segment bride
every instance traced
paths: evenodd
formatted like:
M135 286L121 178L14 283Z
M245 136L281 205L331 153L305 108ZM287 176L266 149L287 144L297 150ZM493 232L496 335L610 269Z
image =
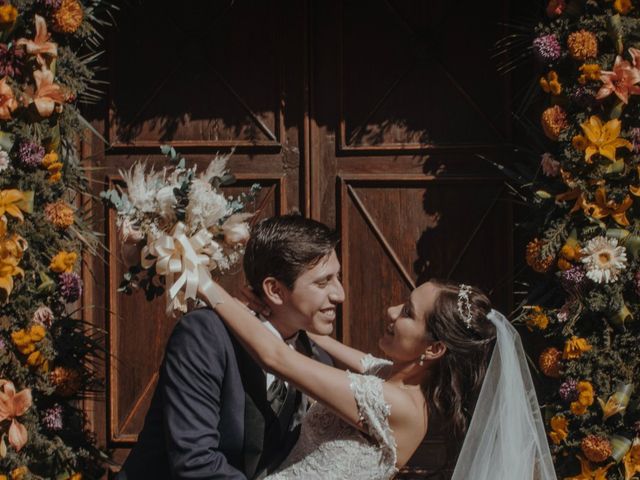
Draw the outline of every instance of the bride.
M492 308L487 297L477 289L464 285L429 282L416 288L403 305L390 307L384 336L379 342L380 348L391 361L378 359L346 346L329 337L312 336L346 371L328 366L298 353L271 335L266 335L260 321L220 287L217 298L207 300L246 348L264 368L291 383L317 401L304 418L298 442L278 470L266 478L270 480L308 479L390 480L413 454L427 433L430 415L437 413L446 420L452 437L465 439L453 476L453 480L553 480L555 476L535 394L518 335L506 319Z

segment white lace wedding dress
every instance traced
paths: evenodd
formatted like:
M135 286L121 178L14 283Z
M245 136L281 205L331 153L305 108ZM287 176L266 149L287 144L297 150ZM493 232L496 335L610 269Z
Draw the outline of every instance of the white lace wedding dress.
M376 375L382 368L388 366L391 362L367 355L361 360L366 374L347 373L363 424L367 427L368 435L351 426L342 420L329 409L317 402L312 406L302 422L300 436L292 451L276 473L268 476L265 480L288 480L292 479L319 480L387 480L392 478L398 471L395 465L397 460L396 443L388 422L390 408L383 398L383 380Z

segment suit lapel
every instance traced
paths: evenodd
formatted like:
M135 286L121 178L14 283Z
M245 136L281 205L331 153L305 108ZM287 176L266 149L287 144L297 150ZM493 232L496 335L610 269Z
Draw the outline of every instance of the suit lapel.
M265 438L266 426L273 422L274 417L266 398L266 376L261 368L232 336L242 382L245 394L243 455L244 465L244 472L247 478L254 478L265 447Z

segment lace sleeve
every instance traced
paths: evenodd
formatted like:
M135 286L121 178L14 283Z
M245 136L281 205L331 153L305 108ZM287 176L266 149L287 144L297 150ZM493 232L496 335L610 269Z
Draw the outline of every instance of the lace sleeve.
M377 375L387 368L393 365L393 362L388 360L375 357L371 354L367 354L361 358L361 364L363 368L364 373L370 375Z
M385 401L383 393L384 380L372 375L361 375L348 372L348 376L350 381L350 386L357 404L361 421L366 428L370 436L374 438L382 449L384 453L386 463L390 465L395 466L397 459L396 442L389 424L390 407Z

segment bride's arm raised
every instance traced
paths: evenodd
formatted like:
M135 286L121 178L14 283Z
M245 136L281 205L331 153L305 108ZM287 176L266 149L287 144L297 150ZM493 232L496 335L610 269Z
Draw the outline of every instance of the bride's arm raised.
M213 307L247 350L265 370L273 373L289 382L310 396L333 410L343 419L360 430L367 432L366 428L362 423L347 372L324 364L307 357L295 351L273 335L265 335L262 323L241 304L218 285L216 291L221 302ZM411 423L413 404L400 388L385 382L383 389L384 399L391 407L390 424L394 430Z
M307 331L307 335L317 344L330 355L334 362L338 367L358 373L364 373L362 360L367 354L354 348L350 347L327 335L313 334Z

